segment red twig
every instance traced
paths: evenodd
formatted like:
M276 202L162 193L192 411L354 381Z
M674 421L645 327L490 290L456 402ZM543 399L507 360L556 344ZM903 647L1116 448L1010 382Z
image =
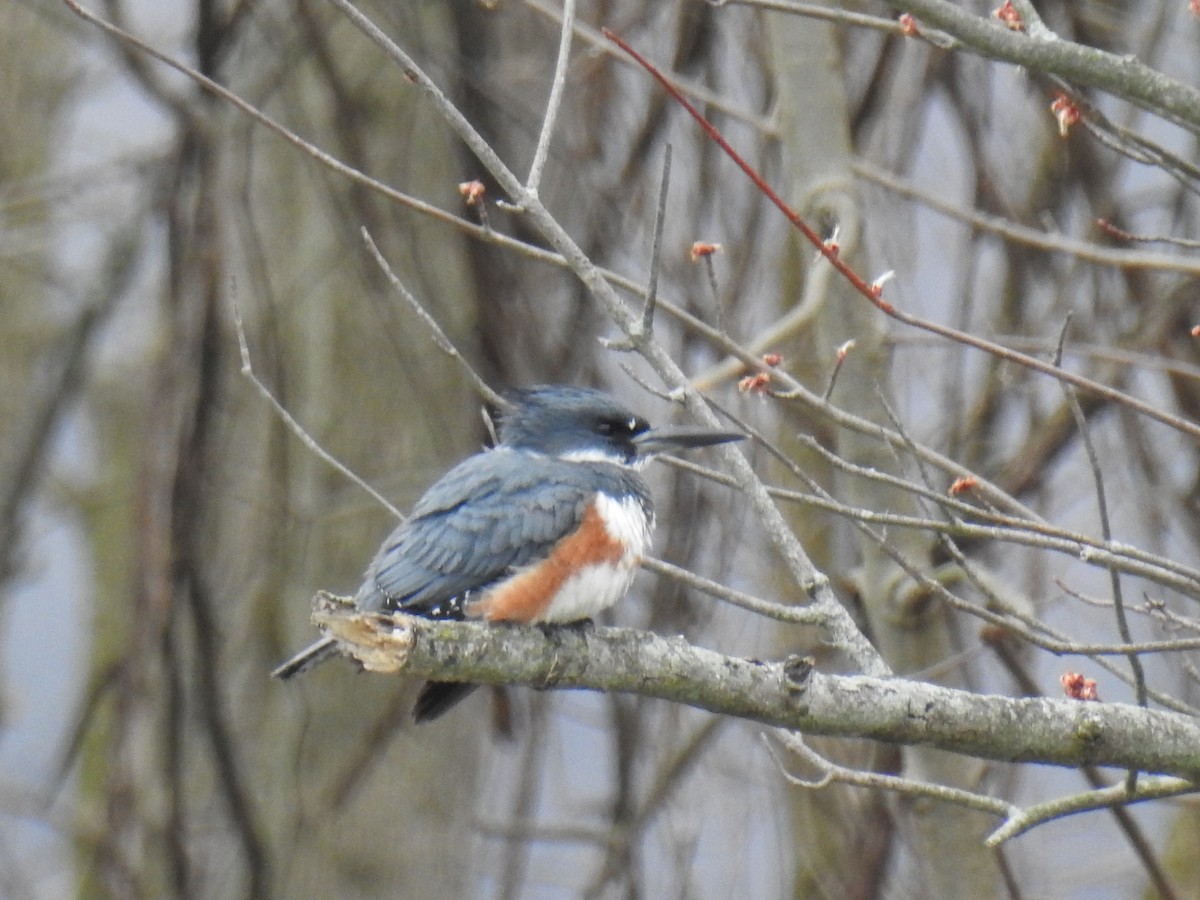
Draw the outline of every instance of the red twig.
M602 28L602 33L629 55L663 86L676 102L683 106L709 136L747 176L753 183L822 254L846 277L865 290L866 286L853 270L841 262L834 249L827 247L819 236L798 213L793 211L751 165L744 160L723 136L659 70L621 38L607 28Z
M859 293L886 315L902 323L979 350L1074 386L1111 402L1122 405L1199 440L1200 426L1109 386L1060 368L1055 365L965 332L900 311L882 297L882 284L870 284L839 256L835 243L823 241L801 216L789 207L751 165L745 161L716 128L691 103L660 70L609 29L603 28L603 34L643 67L693 118L710 137L759 189Z

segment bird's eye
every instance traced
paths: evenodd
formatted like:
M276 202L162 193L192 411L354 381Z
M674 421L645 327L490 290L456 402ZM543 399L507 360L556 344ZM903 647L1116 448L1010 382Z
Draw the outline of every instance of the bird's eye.
M605 437L620 436L629 437L639 434L648 429L648 424L636 416L627 419L623 418L613 418L597 420L593 427L594 432Z

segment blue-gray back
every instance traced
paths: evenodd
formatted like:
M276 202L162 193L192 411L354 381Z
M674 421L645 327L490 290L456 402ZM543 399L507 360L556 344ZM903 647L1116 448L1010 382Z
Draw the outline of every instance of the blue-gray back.
M504 578L509 572L545 558L558 540L578 528L588 504L599 490L616 496L632 493L652 515L652 502L647 488L635 471L614 464L566 462L555 458L501 446L464 460L431 486L414 508L410 518L389 535L369 567L356 601L365 609L393 609L458 618L461 604L449 604Z

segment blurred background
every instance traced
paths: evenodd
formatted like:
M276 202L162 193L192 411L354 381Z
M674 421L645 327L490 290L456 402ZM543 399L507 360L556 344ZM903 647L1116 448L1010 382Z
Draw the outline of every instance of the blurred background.
M407 717L415 685L333 664L287 686L267 678L273 666L313 637L308 602L317 589L349 593L393 520L385 509L302 445L242 374L232 310L241 310L255 374L316 441L403 510L449 465L487 443L479 397L365 251L362 227L464 356L494 388L558 381L607 388L657 423L677 417L645 364L600 342L622 336L565 269L480 236L457 185L483 178L491 230L542 245L407 78L324 0L96 0L91 9L214 79L341 162L449 214L439 220L327 169L225 102L53 3L12 0L0 8L0 343L0 894L6 897L1063 897L1198 896L1196 805L1183 801L1058 821L993 853L979 843L996 822L979 814L839 786L815 793L788 785L761 727L638 697L483 690L445 719L416 731ZM917 477L911 460L839 424L817 405L738 390L739 371L685 313L781 365L820 396L840 345L856 340L831 399L856 415L889 425L973 468L1059 527L1099 536L1095 490L1072 412L1059 384L890 322L848 292L672 101L597 35L607 25L674 74L732 143L870 278L895 269L888 295L898 307L1050 358L1071 315L1064 365L1196 419L1197 248L1132 244L1094 226L1100 216L1133 233L1198 237L1195 135L1105 95L1091 98L1117 132L1058 131L1047 77L897 36L883 3L842 4L879 19L871 29L731 3L584 1L541 198L596 263L645 285L665 146L673 147L656 335L690 375L852 508L929 513L910 494L857 478L801 441L809 435L837 459ZM359 7L410 52L516 171L529 170L558 47L560 5L552 0L368 2ZM925 600L898 604L896 565L832 513L789 505L796 531L898 674L994 692L1059 694L1064 661L980 630L979 621ZM1115 536L1167 558L1196 559L1199 486L1195 442L1086 394L1080 399L1105 475ZM659 557L780 603L801 601L735 492L672 467L654 467ZM1079 641L1114 641L1109 574L1084 560L996 541L962 546L1029 615ZM610 619L741 656L813 653L832 671L818 634L765 620L644 572ZM1038 3L1059 36L1138 58L1184 83L1197 83L1199 25L1179 1ZM993 764L860 741L812 741L842 763L967 786L1027 803L1088 787L1080 773ZM1127 577L1137 638L1188 634L1196 598ZM1148 681L1185 707L1196 702L1196 671L1187 653L1147 660ZM932 572L947 562L932 533L894 529L885 537ZM762 477L796 489L793 475L750 446ZM1104 700L1132 700L1131 688L1091 667ZM721 243L710 269L688 257L695 240ZM1169 154L1132 153L1132 132Z

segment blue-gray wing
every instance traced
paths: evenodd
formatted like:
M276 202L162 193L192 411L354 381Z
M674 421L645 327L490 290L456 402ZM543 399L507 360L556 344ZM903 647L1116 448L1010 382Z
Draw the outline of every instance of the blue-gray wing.
M444 617L460 617L462 604L471 592L490 586L513 570L546 557L556 542L576 529L596 492L595 482L579 476L577 467L549 458L500 447L465 460L437 481L418 502L410 518L388 537L369 567L357 600L363 608L402 610Z

